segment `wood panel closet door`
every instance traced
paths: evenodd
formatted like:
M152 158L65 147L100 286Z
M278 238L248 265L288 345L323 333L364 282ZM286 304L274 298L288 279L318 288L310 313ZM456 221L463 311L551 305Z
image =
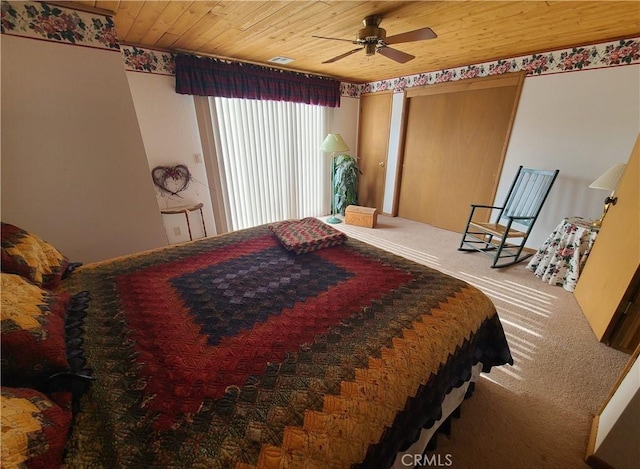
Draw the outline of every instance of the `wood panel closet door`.
M428 87L421 90L411 90L406 94L409 98L398 214L402 217L430 224L448 230L462 232L467 220L471 203L492 204L494 199L522 85L522 74L503 78L476 79Z
M380 93L360 96L360 116L358 138L358 164L362 174L359 179L358 186L358 202L360 206L377 208L379 213L382 213L385 182L392 100L392 93Z

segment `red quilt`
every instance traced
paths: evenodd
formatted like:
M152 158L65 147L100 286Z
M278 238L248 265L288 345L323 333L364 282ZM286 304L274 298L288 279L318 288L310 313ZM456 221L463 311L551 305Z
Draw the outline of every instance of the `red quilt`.
M76 420L67 458L70 467L227 467L231 468L270 467L388 467L399 448L415 439L420 429L439 418L441 401L449 390L469 378L470 367L480 359L488 372L491 366L513 362L493 304L480 291L461 281L352 239L341 245L297 256L286 250L265 226L80 268L65 282L71 292L89 290L92 298L87 313L84 338L88 364L96 379Z

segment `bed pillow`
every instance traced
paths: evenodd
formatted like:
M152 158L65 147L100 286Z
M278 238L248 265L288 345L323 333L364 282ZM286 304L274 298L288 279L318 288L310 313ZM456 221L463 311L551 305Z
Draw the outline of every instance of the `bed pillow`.
M69 264L68 259L49 243L35 235L13 225L2 222L1 227L1 242L2 252L1 257L2 271L20 275L28 279L37 285L48 289L52 289L58 286Z
M1 348L2 384L19 387L25 386L38 388L43 386L51 375L70 370L66 355L65 332L63 316L69 302L69 294L58 294L41 289L20 276L14 274L0 273L1 281Z
M2 433L1 437L2 467L8 467L49 468L60 467L71 421L71 412L61 408L47 398L43 393L27 388L8 388L3 386L0 393Z
M335 229L316 218L310 217L299 220L291 220L271 224L267 227L278 237L284 248L297 254L301 254L332 246L336 246L342 244L347 240L347 236L343 233Z

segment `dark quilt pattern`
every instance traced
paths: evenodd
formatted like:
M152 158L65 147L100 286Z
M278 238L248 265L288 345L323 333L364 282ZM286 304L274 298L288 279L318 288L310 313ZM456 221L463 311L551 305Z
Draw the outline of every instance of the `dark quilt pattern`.
M472 363L482 360L486 368L512 362L500 323L490 300L466 283L351 239L341 246L298 255L285 251L265 226L79 269L67 282L71 291L90 290L92 299L85 326L88 363L97 378L77 419L67 461L71 467L194 467L243 469L253 467L387 467L397 451L438 415L442 398L453 387L462 384Z
M355 274L316 256L303 256L293 257L279 247L272 247L260 252L231 259L223 263L174 278L170 282L179 292L181 297L187 304L196 322L201 325L201 332L207 335L209 345L215 345L225 337L235 335L248 324L263 322L271 315L279 314L284 308L291 308L298 302L317 295L335 285L350 278Z

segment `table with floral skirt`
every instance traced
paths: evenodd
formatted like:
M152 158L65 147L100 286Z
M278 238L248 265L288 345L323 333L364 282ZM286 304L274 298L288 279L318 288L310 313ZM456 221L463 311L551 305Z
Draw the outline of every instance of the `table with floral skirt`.
M574 291L576 284L597 236L599 228L593 226L593 220L580 217L570 217L564 219L555 229L542 246L532 258L526 268L545 281L553 285L558 285L569 291Z

